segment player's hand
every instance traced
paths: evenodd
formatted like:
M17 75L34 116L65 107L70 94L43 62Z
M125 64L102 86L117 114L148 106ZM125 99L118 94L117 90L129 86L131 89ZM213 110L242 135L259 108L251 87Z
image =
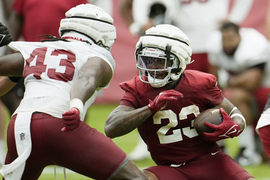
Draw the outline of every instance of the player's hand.
M207 122L203 123L212 129L216 131L212 133L207 133L205 132L203 133L204 139L205 140L209 141L214 142L224 139L228 138L232 138L237 136L241 134L243 130L241 130L241 128L239 124L234 122L230 116L225 112L223 108L220 108L220 113L221 113L223 117L223 121L221 124L217 125L209 124L211 123Z
M63 119L64 123L65 126L60 130L65 132L67 131L70 131L78 127L80 123L80 113L78 109L74 107L73 106L70 110L62 114Z
M0 22L0 47L4 46L8 44L12 41L12 39L7 29L7 27Z
M178 98L183 98L183 94L177 91L170 89L172 90L169 90L163 91L158 94L152 102L149 98L149 102L148 106L151 111L153 114L165 108L169 102L174 102L178 100Z

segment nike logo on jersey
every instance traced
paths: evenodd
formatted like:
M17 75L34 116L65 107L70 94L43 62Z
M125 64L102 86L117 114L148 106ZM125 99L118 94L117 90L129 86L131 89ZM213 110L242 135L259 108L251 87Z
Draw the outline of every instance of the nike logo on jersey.
M216 152L212 152L211 155L215 155L220 152L222 151L218 151Z

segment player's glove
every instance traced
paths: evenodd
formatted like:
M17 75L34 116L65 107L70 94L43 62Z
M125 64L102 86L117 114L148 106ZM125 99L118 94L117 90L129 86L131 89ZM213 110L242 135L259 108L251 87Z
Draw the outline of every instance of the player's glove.
M80 123L80 112L77 107L72 107L70 110L62 114L63 119L64 123L65 126L60 130L62 131L70 131L78 127Z
M8 44L12 41L12 39L7 29L7 27L0 22L0 47L4 46Z
M149 98L149 102L148 106L151 111L153 114L165 108L169 102L174 102L178 100L178 98L183 98L183 94L177 91L170 89L172 90L169 90L163 91L158 94L152 102Z
M208 122L203 123L212 129L216 131L212 133L208 133L204 132L203 134L204 138L204 140L214 142L224 139L228 138L232 138L237 136L241 134L243 130L241 130L241 128L239 124L234 122L230 116L225 112L223 108L220 108L220 112L223 117L223 121L221 124L217 125L212 124Z

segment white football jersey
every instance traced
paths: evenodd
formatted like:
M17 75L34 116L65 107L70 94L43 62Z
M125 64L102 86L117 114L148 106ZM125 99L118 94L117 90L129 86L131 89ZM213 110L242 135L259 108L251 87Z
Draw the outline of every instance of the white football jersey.
M25 60L24 71L23 70L25 89L24 97L15 113L22 112L33 111L43 112L51 115L55 117L62 118L62 113L69 111L70 91L72 86L77 79L80 68L92 57L99 57L106 61L110 66L113 72L115 68L115 62L109 51L94 44L90 45L86 43L78 41L70 42L59 41L51 42L24 42L19 41L15 42L11 42L9 46L16 51L19 51L23 56ZM100 88L99 88L89 100L84 104L84 113L81 118L83 121L88 108L94 101Z
M220 31L214 32L209 39L206 44L209 60L210 63L219 67L227 72L231 72L237 74L241 73L250 68L257 65L262 63L266 63L264 79L263 80L263 86L270 87L270 83L269 79L270 75L270 66L269 62L270 56L270 51L267 39L261 34L257 30L250 28L240 28L239 32L241 36L241 41L233 56L228 56L223 52L222 43L222 36ZM226 82L225 78L223 81Z

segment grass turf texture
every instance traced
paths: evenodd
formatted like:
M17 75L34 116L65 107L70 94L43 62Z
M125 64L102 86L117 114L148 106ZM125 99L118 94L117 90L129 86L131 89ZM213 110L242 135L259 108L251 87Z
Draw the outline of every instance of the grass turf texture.
M86 120L87 123L101 132L104 133L104 126L106 119L109 114L117 105L109 104L110 105L93 105L89 110ZM136 130L124 136L116 138L113 141L128 154L135 148L137 141L137 132ZM244 168L253 176L258 180L270 180L270 166L265 163L257 166L245 166ZM229 151L228 153L233 157L234 157L238 150L238 142L237 144L238 138L231 139L227 140L226 139L226 143ZM40 176L39 180L55 180L53 165L44 170L43 174ZM91 179L67 170L67 180L82 180ZM151 159L147 159L139 162L135 162L137 166L141 169L146 168L144 167L154 166L155 164ZM63 170L61 167L57 167L57 180L64 180Z

